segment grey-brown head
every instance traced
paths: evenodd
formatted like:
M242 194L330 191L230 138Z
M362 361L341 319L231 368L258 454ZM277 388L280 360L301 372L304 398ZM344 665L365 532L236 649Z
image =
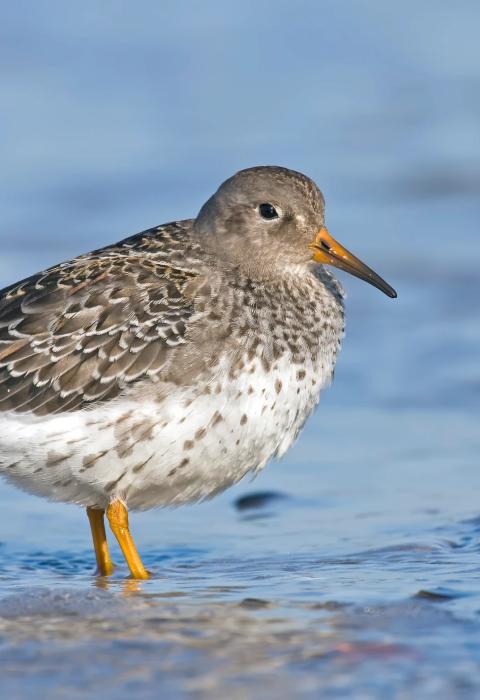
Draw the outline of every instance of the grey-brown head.
M322 193L313 181L301 173L276 166L260 166L241 171L225 181L201 209L194 224L194 233L199 237L203 247L215 255L216 260L228 266L238 266L250 274L261 278L274 275L282 268L302 265L309 266L313 262L334 265L369 282L392 297L396 296L394 290L375 273L333 239L325 228L324 215L325 202Z

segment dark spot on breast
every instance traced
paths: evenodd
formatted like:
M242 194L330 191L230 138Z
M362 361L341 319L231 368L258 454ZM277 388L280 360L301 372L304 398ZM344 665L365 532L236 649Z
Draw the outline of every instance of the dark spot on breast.
M280 379L277 379L275 382L275 389L277 394L279 394L282 388L282 383Z
M219 422L223 421L223 417L222 414L217 411L216 411L213 416L211 420L211 425L214 426L218 424Z
M128 470L124 470L120 476L115 480L110 482L105 485L105 489L107 492L113 490L118 484L121 480L126 474Z
M271 367L271 363L263 356L261 358L262 365L265 371L266 372L268 373L270 371Z
M85 441L89 438L85 437L77 437L79 438L75 438L68 440L67 440L65 444L70 445Z
M199 440L203 438L206 434L206 428L201 428L196 431L195 436L194 436L196 440Z
M229 378L231 379L235 379L244 368L245 364L242 358L238 358L237 360L233 362L230 368L229 373Z
M178 465L171 470L169 471L168 476L170 477L174 476L177 471L183 468L189 464L190 460L189 458L184 458Z
M132 440L136 443L146 440L152 440L154 437L153 430L154 432L155 425L152 420L151 422L142 420L142 422L133 426L131 430L131 436Z
M144 461L134 466L132 471L135 473L137 473L142 470L145 465L153 458L153 454L152 454Z
M126 437L119 442L115 449L118 456L122 459L132 454L135 446L130 437Z
M240 424L243 425L247 422L248 419L246 414L243 414L240 420Z
M186 440L183 446L184 450L188 450L193 448L194 446L194 441L192 440Z
M132 415L133 411L128 411L117 419L116 423L117 425L123 422L128 419ZM93 422L93 421L89 423L95 425L96 425L97 422Z
M107 454L108 450L104 450L100 452L87 455L83 458L82 463L83 468L81 472L94 466L96 462L106 454Z
M302 380L305 378L306 374L307 373L303 370L299 370L298 372L297 370L297 380Z
M72 457L73 453L66 454L62 454L54 452L55 451L50 451L47 456L46 465L48 467L54 467L58 465Z
M254 393L254 390L252 386L250 385L248 389L248 394L250 395Z

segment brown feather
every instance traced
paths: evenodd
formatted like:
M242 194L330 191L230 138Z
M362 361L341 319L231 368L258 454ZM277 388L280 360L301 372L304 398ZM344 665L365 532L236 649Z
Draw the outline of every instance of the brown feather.
M178 344L185 341L194 307L192 296L183 292L194 287L200 261L198 245L190 237L191 221L175 223L144 232L112 246L92 252L32 276L0 293L0 410L31 411L38 415L79 409L93 402L106 401L122 392L126 382L131 383L157 375L167 365L169 356Z

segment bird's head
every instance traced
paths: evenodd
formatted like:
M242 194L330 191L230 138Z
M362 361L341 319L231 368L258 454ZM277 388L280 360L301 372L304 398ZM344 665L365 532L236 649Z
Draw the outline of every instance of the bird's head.
M253 277L265 278L273 276L283 269L301 266L307 267L314 263L333 265L371 283L392 298L397 294L384 280L336 241L329 233L325 226L324 215L325 202L322 193L313 181L301 173L276 166L260 166L241 171L225 181L201 209L194 224L194 231L205 248L214 254L216 259L227 266L237 266Z

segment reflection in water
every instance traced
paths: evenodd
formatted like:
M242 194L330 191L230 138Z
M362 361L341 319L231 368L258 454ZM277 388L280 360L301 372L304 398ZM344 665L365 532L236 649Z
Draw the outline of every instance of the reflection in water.
M100 590L120 592L125 596L134 595L143 592L142 580L127 578L120 582L118 581L113 582L107 577L98 575L93 578L93 585Z

